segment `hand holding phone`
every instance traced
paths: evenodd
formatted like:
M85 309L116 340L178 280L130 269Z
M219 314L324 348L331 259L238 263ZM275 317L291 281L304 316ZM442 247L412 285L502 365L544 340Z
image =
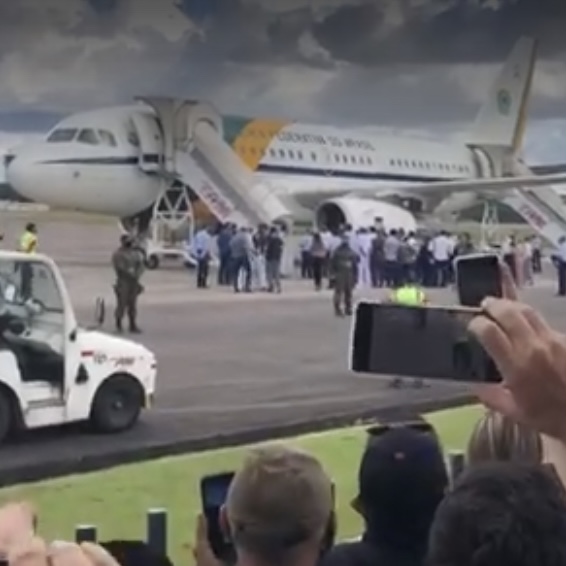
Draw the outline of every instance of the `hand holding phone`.
M200 487L203 513L206 518L209 544L215 556L225 564L231 564L235 562L235 551L232 544L228 539L223 531L220 522L220 512L226 500L229 488L234 476L234 472L228 472L202 477Z

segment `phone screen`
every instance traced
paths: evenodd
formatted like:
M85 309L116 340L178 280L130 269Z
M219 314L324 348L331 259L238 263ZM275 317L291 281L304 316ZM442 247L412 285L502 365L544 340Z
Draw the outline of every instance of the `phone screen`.
M501 274L498 255L490 254L478 254L476 255L464 256L456 260L456 272L457 290L460 304L469 307L478 307L485 298L489 296L494 297L501 297L502 293Z
M208 539L215 556L224 562L230 564L235 562L235 552L233 546L224 533L220 524L220 511L226 500L229 488L234 476L234 472L230 472L207 476L201 479L201 495L203 511L207 520L208 530Z
M472 317L481 313L478 309L431 307L419 307L374 303L358 303L355 314L350 367L355 372L392 376L401 376L469 382L499 382L501 378L496 366L473 335L468 332L467 327Z

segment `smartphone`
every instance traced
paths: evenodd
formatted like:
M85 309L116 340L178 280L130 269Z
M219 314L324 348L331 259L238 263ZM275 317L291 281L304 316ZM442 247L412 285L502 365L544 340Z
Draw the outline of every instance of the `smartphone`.
M212 551L218 559L227 564L231 564L235 563L235 550L231 542L226 536L221 527L220 520L220 511L226 500L229 488L234 476L234 472L228 472L202 477L200 485L202 508L207 521L208 533L208 538Z
M502 284L500 264L500 258L495 254L480 254L467 255L457 258L455 262L456 284L459 301L462 306L473 307L479 307L484 299L489 296L494 297L502 297Z
M418 306L408 306L384 303L361 302L356 307L350 352L350 369L355 372L400 377L404 376L427 379L436 379L467 382L500 382L501 377L495 365L478 341L467 329L470 320L481 313L480 309L464 307Z

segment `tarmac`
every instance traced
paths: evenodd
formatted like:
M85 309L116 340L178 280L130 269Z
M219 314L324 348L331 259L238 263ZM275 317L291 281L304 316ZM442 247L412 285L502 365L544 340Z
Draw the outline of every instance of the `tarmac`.
M266 294L235 295L229 290L216 288L196 290L194 273L175 263L144 275L145 292L140 301L140 324L145 331L139 340L156 352L159 372L155 405L130 432L111 436L92 435L80 426L30 432L1 448L0 485L101 468L125 462L240 442L259 440L355 422L360 419L409 418L421 411L457 404L470 399L466 385L431 381L424 389L390 389L387 379L355 375L347 371L350 321L333 317L329 291L315 292L309 282L285 280L283 294L274 296ZM39 225L41 251L55 258L63 271L81 322L91 324L96 296L104 296L108 305L107 328L110 332L113 276L108 261L119 235L114 225L44 219ZM543 311L548 320L557 328L566 331L566 300L555 297L551 273L523 292L524 299ZM432 300L445 303L454 302L453 291L433 291ZM360 296L377 299L381 292L372 290ZM6 233L5 248L14 235Z

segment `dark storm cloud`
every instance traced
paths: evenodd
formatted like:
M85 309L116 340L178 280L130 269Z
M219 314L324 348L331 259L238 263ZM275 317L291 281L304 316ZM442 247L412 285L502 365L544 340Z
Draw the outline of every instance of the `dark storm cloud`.
M207 98L221 108L251 114L276 114L300 119L387 123L435 122L471 116L487 89L495 68L520 34L538 35L543 38L541 67L534 104L535 113L542 116L566 115L566 68L563 63L566 50L566 0L319 0L96 0L20 0L0 3L0 112L25 109L60 112L77 108L127 102L132 95L154 92Z

